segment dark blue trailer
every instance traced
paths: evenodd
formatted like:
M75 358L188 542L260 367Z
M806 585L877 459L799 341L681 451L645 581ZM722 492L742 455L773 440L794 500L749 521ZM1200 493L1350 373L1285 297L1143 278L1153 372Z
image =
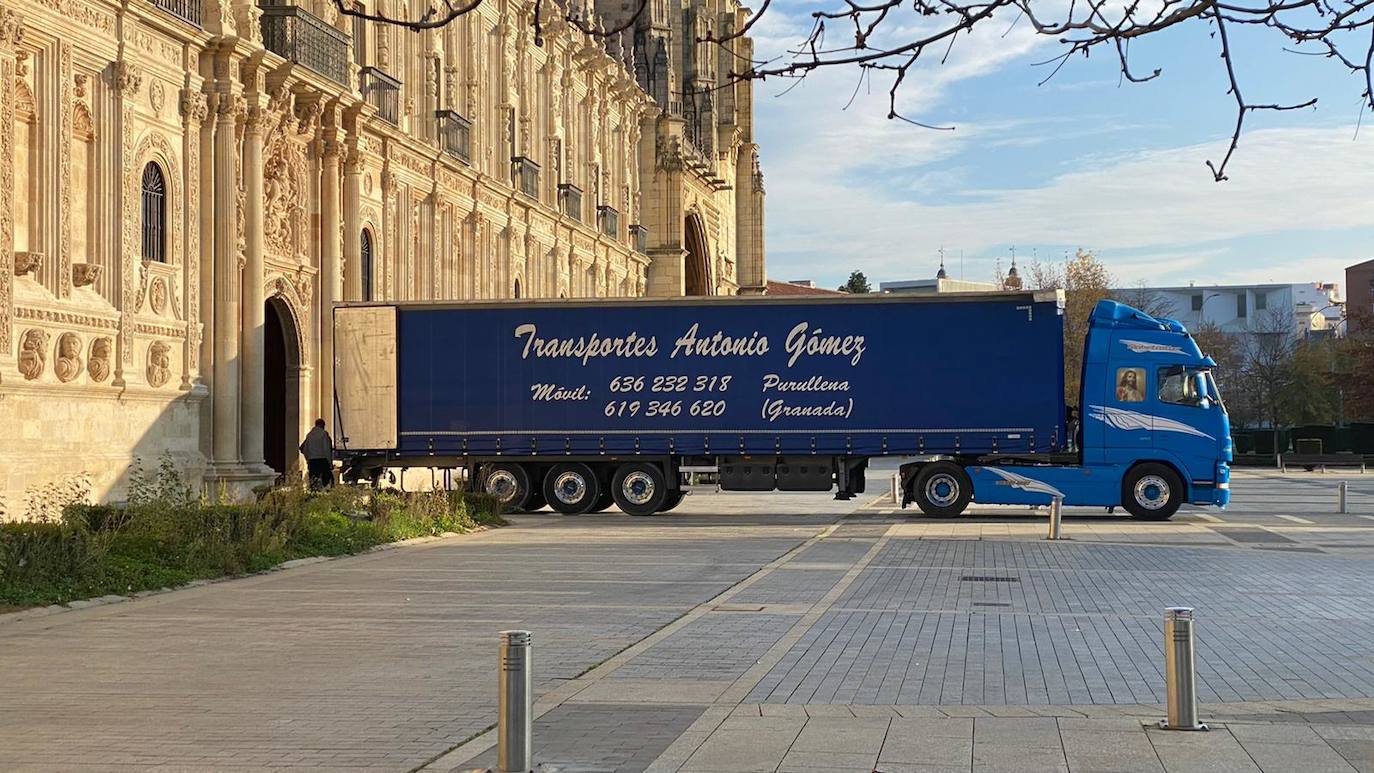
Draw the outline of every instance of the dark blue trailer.
M916 467L947 461L958 469L950 502L962 510L974 493L970 469L989 462L1064 466L1081 462L1067 434L1064 406L1062 296L1054 292L932 296L596 300L442 304L348 304L335 307L337 433L347 478L375 477L385 467L416 466L464 469L471 486L498 494L514 509L550 506L571 515L616 505L639 515L672 508L680 499L685 481L706 476L726 490L832 490L845 497L865 491L864 471L870 456L911 456ZM996 501L991 487L977 501ZM913 497L928 513L930 501Z

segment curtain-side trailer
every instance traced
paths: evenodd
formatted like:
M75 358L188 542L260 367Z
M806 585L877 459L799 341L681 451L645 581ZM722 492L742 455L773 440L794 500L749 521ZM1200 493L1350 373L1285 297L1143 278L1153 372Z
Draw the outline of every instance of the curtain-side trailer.
M1228 498L1229 426L1206 359L1181 326L1105 300L1093 313L1084 359L1080 430L1065 422L1063 296L1055 291L931 296L831 296L779 298L576 300L469 303L342 304L334 308L336 436L346 479L373 478L392 466L463 469L466 485L495 494L512 510L550 506L565 515L593 512L615 505L638 516L674 508L690 480L711 479L724 490L836 491L842 498L864 492L867 460L879 456L907 457L901 472L904 505L913 501L928 515L954 515L973 501L994 504L1044 504L1057 495L1064 503L1124 507L1139 518L1167 518L1184 502L1224 505Z

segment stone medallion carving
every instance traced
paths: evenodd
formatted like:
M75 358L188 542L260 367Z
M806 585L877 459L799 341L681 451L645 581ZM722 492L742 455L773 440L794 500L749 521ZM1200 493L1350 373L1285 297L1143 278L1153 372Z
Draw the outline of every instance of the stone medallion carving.
M165 93L163 85L160 81L152 80L149 90L149 96L150 106L154 114L158 116L161 112L165 101Z
M171 374L170 347L165 342L157 341L151 344L148 351L148 357L146 373L146 380L149 385L156 388L163 386L168 382Z
M158 278L153 281L149 291L149 306L156 315L164 315L167 305L167 290L165 282L162 278Z
M87 371L92 381L98 383L104 382L110 374L110 367L111 339L107 337L101 337L93 340L87 366Z
M75 333L64 333L59 338L57 343L54 370L59 382L70 382L80 375L82 368L81 354L82 350L82 341Z
M28 329L21 340L18 362L18 369L26 380L35 380L42 375L46 362L46 348L50 337L48 332L38 329Z

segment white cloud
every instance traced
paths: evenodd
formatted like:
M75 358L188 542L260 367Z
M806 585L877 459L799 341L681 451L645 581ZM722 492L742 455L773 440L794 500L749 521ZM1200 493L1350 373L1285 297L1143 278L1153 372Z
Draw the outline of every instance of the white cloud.
M1271 129L1248 132L1230 168L1231 181L1213 184L1202 162L1224 151L1225 140L1088 161L1035 187L959 192L975 195L972 203L931 204L908 201L909 191L876 190L848 177L816 177L769 188L770 261L790 275L839 274L836 262L865 270L871 277L896 278L927 271L941 244L975 254L1001 254L1008 244L1083 245L1104 253L1126 252L1115 272L1124 278L1137 275L1154 281L1186 274L1207 281L1248 281L1266 278L1335 279L1331 272L1355 259L1354 255L1268 256L1239 265L1207 263L1223 241L1292 231L1374 227L1374 137L1353 138L1350 126L1331 129ZM865 167L885 150L856 138L846 155L826 161L830 168ZM932 138L936 158L952 152Z

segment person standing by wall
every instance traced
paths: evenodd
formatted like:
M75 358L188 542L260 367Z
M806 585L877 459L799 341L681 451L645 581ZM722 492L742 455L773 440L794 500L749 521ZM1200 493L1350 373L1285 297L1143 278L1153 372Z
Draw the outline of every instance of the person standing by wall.
M299 447L301 454L306 457L310 489L315 490L332 487L333 482L332 456L333 452L332 440L325 427L325 421L321 418L316 420L315 425L309 432Z

